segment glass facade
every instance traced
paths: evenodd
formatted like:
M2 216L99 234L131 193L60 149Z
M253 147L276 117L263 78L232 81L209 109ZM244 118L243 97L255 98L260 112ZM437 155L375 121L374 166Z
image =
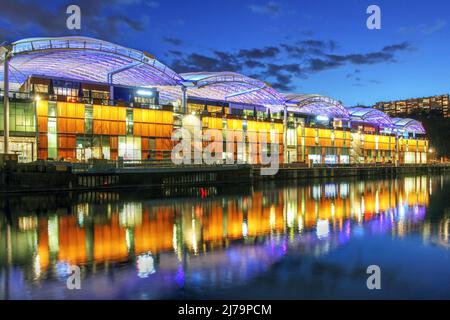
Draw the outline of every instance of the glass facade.
M48 147L48 159L58 160L57 143L57 134L58 136L57 120L56 103L52 102L49 102L48 107L48 126L47 139Z
M173 144L171 137L173 130L174 114L171 110L115 106L56 101L20 102L12 100L10 117L12 137L21 135L38 139L37 153L32 142L24 141L11 145L11 149L20 154L20 161L32 161L35 152L38 159L63 159L67 161L87 161L91 159L132 160L160 160L169 158ZM233 140L232 148L227 151L227 145L224 141L222 158L252 163L261 163L261 154L267 152L269 157L272 152L264 143L277 143L280 163L287 162L312 162L317 164L376 163L423 163L426 159L428 144L426 140L371 133L363 133L335 128L305 126L291 117L284 137L282 120L274 118L256 119L227 114L228 107L224 115L222 107L197 104L193 109L221 112L215 114L209 113L190 115L199 119L202 130L215 129L221 131L224 139ZM0 114L3 118L3 107L0 101ZM3 122L0 118L0 128L3 129ZM38 121L38 128L36 132L36 117ZM286 146L282 143L286 138Z
M141 137L126 136L124 137L119 137L119 157L121 157L125 160L141 160Z
M36 124L34 108L35 108L35 102L22 102L10 101L10 110L9 123L11 132L17 131L18 132L27 132L34 133L36 129ZM0 130L4 130L4 115L3 96L0 102Z

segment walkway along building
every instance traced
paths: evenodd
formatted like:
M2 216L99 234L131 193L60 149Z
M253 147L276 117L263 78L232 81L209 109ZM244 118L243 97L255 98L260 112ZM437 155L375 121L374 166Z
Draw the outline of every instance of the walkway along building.
M380 110L369 108L346 108L339 101L319 95L280 93L265 82L232 72L209 72L178 74L149 54L96 39L81 37L37 38L21 40L1 48L6 58L2 58L0 78L3 82L0 106L0 130L3 137L0 143L0 153L17 153L20 162L29 162L38 159L48 159L80 162L96 159L126 160L169 159L174 143L171 138L173 132L191 118L201 122L202 130L217 129L226 137L232 135L235 142L232 151L223 149L222 159L230 157L247 163L259 163L259 155L266 148L257 132L263 132L267 141L276 143L280 152L280 162L310 162L326 164L345 163L427 163L428 143L421 123L411 119L391 118ZM248 139L253 133L256 139Z

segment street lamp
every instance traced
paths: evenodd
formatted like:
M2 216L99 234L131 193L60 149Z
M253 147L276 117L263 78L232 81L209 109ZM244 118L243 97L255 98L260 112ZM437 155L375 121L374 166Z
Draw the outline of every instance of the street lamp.
M430 154L430 162L434 162L437 160L435 159L434 159L433 155L435 151L434 149L430 147L428 151Z

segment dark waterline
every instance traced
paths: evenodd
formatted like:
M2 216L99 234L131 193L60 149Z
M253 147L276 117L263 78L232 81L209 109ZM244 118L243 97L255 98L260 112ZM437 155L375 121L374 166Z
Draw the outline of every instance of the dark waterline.
M178 188L132 192L98 192L43 195L28 195L0 198L0 299L268 299L327 298L334 299L357 298L450 298L450 196L450 176L416 176L391 179L360 181L353 179L271 184L267 183L252 187L220 188ZM367 266L376 264L381 268L381 290L367 290ZM81 266L81 290L69 290L66 285L70 265Z

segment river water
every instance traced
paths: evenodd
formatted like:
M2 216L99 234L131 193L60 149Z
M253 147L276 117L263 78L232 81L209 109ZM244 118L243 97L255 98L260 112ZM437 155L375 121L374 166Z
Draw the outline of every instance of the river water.
M285 183L266 183L255 186L177 188L126 192L97 192L9 196L0 198L0 299L311 299L450 298L450 176L418 176L363 181L355 179L302 181ZM381 289L369 290L367 286L367 268L372 265L379 266Z

